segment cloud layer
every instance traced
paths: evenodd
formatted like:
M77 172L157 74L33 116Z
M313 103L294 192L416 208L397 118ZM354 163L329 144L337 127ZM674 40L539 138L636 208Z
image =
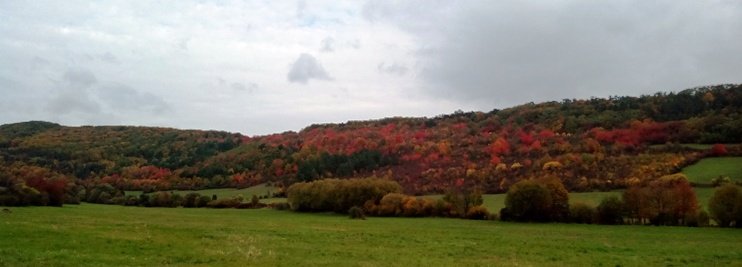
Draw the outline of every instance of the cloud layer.
M134 124L237 131L247 134L262 134L300 129L308 124L396 116L430 116L459 110L490 110L535 101L615 95L634 95L687 88L699 85L742 82L742 1L612 1L607 3L564 0L545 3L540 1L378 1L357 2L309 1L264 3L235 1L122 2L104 1L91 2L0 2L0 107L0 124L28 120L49 120L65 124Z

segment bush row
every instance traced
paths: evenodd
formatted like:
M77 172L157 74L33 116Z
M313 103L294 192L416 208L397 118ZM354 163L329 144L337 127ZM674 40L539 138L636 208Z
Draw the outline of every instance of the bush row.
M486 208L479 203L478 205L472 205L464 209L462 213L455 204L443 199L420 198L398 193L389 193L377 202L370 200L366 201L362 208L364 214L375 216L394 217L449 217L454 218L483 219L492 219L492 216Z
M154 207L165 207L204 208L238 208L242 209L263 208L269 205L260 202L258 197L254 195L249 202L244 202L244 198L240 196L218 199L216 195L208 196L195 193L189 193L184 196L176 193L166 192L158 192L149 194L141 194L138 196L128 195L130 196L121 196L112 198L109 204L113 204L129 206Z
M554 221L592 224L641 224L664 225L708 226L712 218L720 227L742 227L742 187L731 184L725 184L717 189L709 202L710 213L699 208L695 192L685 176L681 174L666 175L642 185L637 185L625 190L621 197L615 196L605 197L596 208L583 203L568 204L568 195L557 179L534 179L521 181L510 188L506 197L506 207L501 210L500 215L501 220L526 221Z
M340 213L344 213L354 206L362 206L368 201L379 202L381 198L390 193L398 193L402 191L401 187L397 182L376 178L364 178L360 179L327 179L310 182L297 183L290 186L287 191L288 201L293 211L332 211Z
M427 198L419 198L400 193L402 189L397 182L375 178L365 178L363 179L327 179L310 182L295 184L288 188L288 202L293 211L313 211L317 212L330 211L341 213L349 213L352 218L363 218L367 215L373 216L426 217L432 216L447 217L458 217L474 219L487 219L493 217L482 205L481 193L477 190L464 190L456 188L450 192L442 199L435 200Z

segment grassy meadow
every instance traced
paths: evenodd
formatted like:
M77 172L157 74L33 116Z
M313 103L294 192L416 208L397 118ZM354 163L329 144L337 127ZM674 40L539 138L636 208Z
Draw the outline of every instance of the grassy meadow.
M710 184L712 179L721 176L729 176L734 181L742 182L742 157L713 157L711 158L705 158L693 165L684 168L681 172L687 176L689 181L701 184Z
M177 193L183 195L193 192L198 193L202 195L209 196L216 195L219 199L228 198L236 196L241 195L248 200L253 195L262 196L266 195L270 196L276 191L276 187L269 186L266 184L260 184L252 187L240 189L232 188L205 189L203 190L172 190L172 192ZM139 196L143 191L126 191L125 194L130 195Z
M674 227L582 225L574 224L534 224L435 218L370 218L366 220L352 220L340 215L320 213L299 213L266 209L257 210L160 208L145 208L90 204L62 206L12 208L12 214L0 214L0 266L229 266L307 266L328 265L351 266L642 266L650 265L679 266L742 266L742 232L737 229Z

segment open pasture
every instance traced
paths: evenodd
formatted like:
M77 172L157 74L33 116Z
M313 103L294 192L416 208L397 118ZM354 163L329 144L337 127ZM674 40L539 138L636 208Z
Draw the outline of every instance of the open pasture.
M693 165L686 167L681 171L688 177L688 181L701 184L710 184L712 179L722 176L728 176L733 181L742 182L742 157L713 157L711 158L706 158Z
M742 232L737 229L675 227L582 225L574 224L531 224L435 218L370 218L366 220L351 220L344 216L333 214L299 213L266 209L257 210L161 208L147 208L89 204L66 206L62 208L46 207L12 208L12 213L0 215L0 266L159 266L163 265L194 266L303 266L329 265L352 266L467 266L501 265L508 266L637 266L656 265L695 266L742 265Z

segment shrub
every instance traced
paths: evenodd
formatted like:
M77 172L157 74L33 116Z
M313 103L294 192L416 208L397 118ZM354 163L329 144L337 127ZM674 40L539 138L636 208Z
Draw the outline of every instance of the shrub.
M208 196L205 195L198 197L194 205L194 207L200 208L201 207L206 207L211 200L212 202L212 198Z
M197 202L201 196L201 195L197 193L192 192L187 194L186 194L183 200L182 206L186 208L192 208L197 207Z
M272 203L268 205L270 207L277 210L288 210L290 209L290 205L286 202L275 202L277 203Z
M411 196L407 196L403 199L402 208L403 212L402 212L404 216L409 217L425 216L423 209L424 200L420 200L415 197Z
M480 206L476 206L470 207L465 216L467 219L480 220L487 220L490 216L490 214L488 210L483 206L479 205Z
M336 179L327 179L303 183L297 183L290 186L287 191L288 201L294 211L334 211L340 213L347 212L351 206L363 206L368 200L372 200L377 204L387 193L396 193L401 192L401 187L397 182L376 178L366 178L362 179L348 179L344 180Z
M714 187L718 187L724 184L728 184L733 182L729 176L718 176L720 177L716 177L711 180L711 185Z
M179 194L178 196L174 198L174 195L169 192L155 192L157 193L152 193L149 199L149 206L154 207L176 207L177 205L176 201L180 198Z
M18 197L17 197L14 195L1 195L0 198L0 206L16 206L19 202Z
M142 194L139 195L139 205L141 205L146 207L150 207L150 196L147 194L142 193Z
M458 186L451 189L447 192L443 198L443 200L451 204L451 211L448 215L454 217L454 214L461 217L465 217L466 213L470 207L482 205L483 201L481 190L478 188L462 188Z
M709 226L710 222L710 217L708 212L704 210L700 210L698 213L697 218L698 226L703 227Z
M738 186L731 184L726 184L716 189L710 200L708 205L711 217L716 221L719 226L724 227L733 226L736 221L736 226L740 227L742 219L740 215L742 212L742 192Z
M111 198L118 196L124 196L120 191L109 184L100 184L92 188L88 193L86 198L86 202L93 203L110 204L112 203Z
M543 184L549 191L552 203L549 212L549 219L553 221L565 221L569 214L569 193L561 181L561 180L554 176L549 176L537 180L537 182Z
M421 216L434 216L435 205L436 201L432 199L428 198L421 198L423 199L418 199L418 201L421 206Z
M348 213L351 219L358 219L365 220L366 218L365 214L362 208L361 208L357 206L352 206L348 211Z
M608 225L617 224L623 224L623 204L621 200L616 196L610 196L603 199L597 208L597 222L601 224L610 224Z
M716 156L723 156L727 154L728 152L726 146L723 144L714 144L711 148L711 155Z
M116 205L124 205L125 203L125 198L120 196L116 196L118 197L112 197L110 203Z
M129 195L125 197L124 205L127 206L135 206L139 205L139 197L133 196L134 195Z
M694 227L705 227L709 225L709 221L710 221L708 213L704 210L700 210L695 214L690 214L686 216L685 221L687 226Z
M171 203L170 207L175 207L182 206L184 200L183 196L177 193L171 193Z
M241 199L236 197L232 198L229 198L213 200L209 202L208 202L207 206L211 208L235 208L241 203Z
M385 195L384 195L380 202L378 209L378 215L383 216L398 216L402 214L403 208L403 202L406 197L406 195L398 193L390 193Z
M551 194L546 186L531 180L523 180L510 187L506 196L504 212L501 212L501 219L520 221L548 221L552 203Z
M583 203L576 203L570 206L569 217L569 221L573 223L587 224L591 224L593 221L596 213L595 208Z
M442 199L437 199L433 204L433 211L432 215L435 216L446 217L450 216L450 214L452 209L452 205Z

